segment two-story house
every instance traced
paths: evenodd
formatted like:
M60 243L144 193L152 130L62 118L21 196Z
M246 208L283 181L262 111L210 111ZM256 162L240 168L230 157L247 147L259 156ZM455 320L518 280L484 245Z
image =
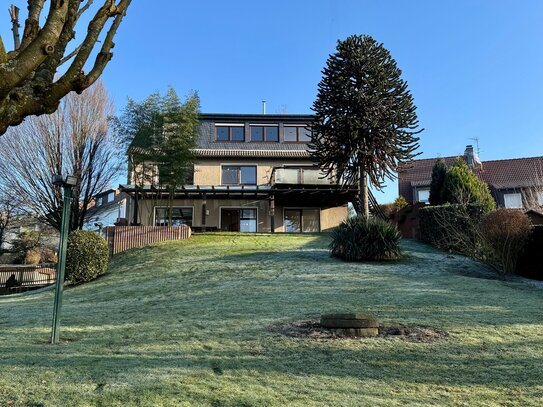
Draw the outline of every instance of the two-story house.
M530 209L538 209L543 208L543 157L535 157L499 160L480 161L472 145L468 145L460 158L464 159L475 175L487 184L498 206L507 208ZM437 158L414 160L406 165L398 174L399 195L404 197L408 203L428 203L429 199L432 170ZM449 166L453 163L456 157L445 157L441 159Z
M210 230L252 232L316 232L328 230L340 224L348 215L347 203L353 199L355 191L340 188L333 177L325 177L313 163L308 148L311 137L310 125L313 119L312 115L271 115L201 114L193 179L190 185L183 185L177 188L172 202L168 202L166 193L157 186L159 179L151 164L141 169L130 169L128 185L122 185L121 189L132 196L127 212L130 224L155 225L189 225L195 230ZM143 185L137 185L138 178Z

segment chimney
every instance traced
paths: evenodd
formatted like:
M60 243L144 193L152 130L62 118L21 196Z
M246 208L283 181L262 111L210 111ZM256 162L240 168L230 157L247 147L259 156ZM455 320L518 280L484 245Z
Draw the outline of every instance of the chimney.
M482 165L481 164L481 162L479 158L472 145L467 145L464 153L464 157L469 167L473 169L474 167Z
M262 114L265 115L266 113L266 100L262 100Z

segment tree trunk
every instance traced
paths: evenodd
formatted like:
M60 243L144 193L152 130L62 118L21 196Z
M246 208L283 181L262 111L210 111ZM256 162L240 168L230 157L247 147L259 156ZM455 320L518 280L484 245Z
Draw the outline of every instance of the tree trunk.
M366 171L360 165L359 189L359 208L358 213L363 215L366 219L369 218L369 198L368 194L367 175Z

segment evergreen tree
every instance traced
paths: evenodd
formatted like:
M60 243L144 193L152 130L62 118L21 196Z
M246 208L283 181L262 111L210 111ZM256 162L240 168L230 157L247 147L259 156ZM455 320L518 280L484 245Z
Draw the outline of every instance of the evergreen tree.
M193 150L196 146L200 101L196 92L190 93L183 104L174 89L170 88L164 97L158 93L152 94L140 103L130 99L121 116L116 119L116 127L128 149L129 161L129 171L135 174L132 180L136 188L143 190L144 185L152 184L168 192L170 207L169 215L171 219L171 206L177 187L189 182L193 174ZM158 186L154 180L158 174ZM162 194L158 194L154 199L160 198Z
M401 77L401 72L388 50L369 36L352 35L343 41L338 41L336 53L331 54L323 71L323 77L318 86L318 94L312 108L315 113L316 119L313 130L312 154L325 174L335 176L345 186L357 185L359 192L359 201L355 206L358 212L369 217L368 192L368 181L380 191L386 178L393 179L399 165L416 157L415 151L418 147L418 122L415 105L406 83Z
M443 203L460 204L473 204L480 205L486 214L495 209L496 205L487 185L472 172L464 160L460 158L456 158L455 162L447 171L443 185L442 194L441 198Z
M443 203L441 198L443 186L447 172L447 167L445 163L442 159L438 159L435 163L432 170L432 179L430 189L429 201L431 205L440 205Z

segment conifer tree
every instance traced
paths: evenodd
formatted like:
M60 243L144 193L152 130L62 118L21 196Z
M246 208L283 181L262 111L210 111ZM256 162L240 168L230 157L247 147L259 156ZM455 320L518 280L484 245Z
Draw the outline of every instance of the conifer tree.
M466 205L471 204L480 205L485 213L495 210L496 206L495 202L486 183L479 179L470 169L467 164L462 158L458 157L453 164L448 170L443 185L441 198L443 203L460 204Z
M431 182L430 189L429 201L431 205L440 205L443 203L442 198L442 192L443 186L447 172L447 167L443 159L437 159L432 169L432 178Z
M359 193L358 203L354 205L358 213L369 216L368 192L368 181L378 190L382 189L385 178L393 179L399 166L415 157L418 146L418 121L412 96L407 87L407 83L401 77L401 71L387 49L369 36L352 35L343 41L338 41L336 53L331 54L323 71L323 77L318 86L318 94L312 108L315 113L316 119L313 129L312 154L323 172L328 175L335 175L343 186L357 186Z

